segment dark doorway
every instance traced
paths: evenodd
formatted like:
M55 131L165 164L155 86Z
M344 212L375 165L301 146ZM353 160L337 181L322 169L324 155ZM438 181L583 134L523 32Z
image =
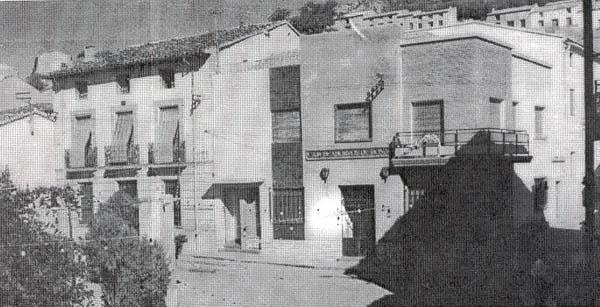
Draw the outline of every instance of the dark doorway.
M354 186L340 186L342 197L342 204L345 211L342 217L342 256L364 256L370 253L374 250L376 241L375 232L374 193L374 187L371 185L358 185Z
M174 201L173 205L174 217L174 224L177 228L181 226L181 208L180 193L180 189L179 180L164 180L165 186L165 193L173 196Z
M235 230L230 232L226 230L225 247L233 248L254 249L259 249L261 229L259 207L259 191L258 187L227 187L222 190L222 199L225 206L226 214L226 229Z

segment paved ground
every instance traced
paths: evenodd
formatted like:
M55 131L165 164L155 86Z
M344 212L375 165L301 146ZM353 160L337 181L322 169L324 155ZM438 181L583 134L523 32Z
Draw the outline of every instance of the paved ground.
M187 256L178 261L172 276L173 283L170 290L171 295L177 298L177 306L330 306L366 306L386 295L391 293L373 284L343 275L343 270L335 269L320 269L223 260L195 258ZM175 286L176 279L182 282Z

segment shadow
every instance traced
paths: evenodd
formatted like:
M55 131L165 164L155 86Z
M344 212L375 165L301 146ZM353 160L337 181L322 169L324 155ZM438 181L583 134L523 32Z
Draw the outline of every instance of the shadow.
M407 213L398 219L377 243L374 253L363 258L358 265L347 269L345 273L376 284L394 293L372 302L369 306L441 305L447 306L484 305L531 305L556 303L560 305L590 305L591 289L600 286L594 272L585 268L582 246L582 231L549 228L542 211L533 207L531 191L515 173L511 161L480 157L476 159L456 159L436 168L407 168L399 172L406 185L426 189L426 197L419 199Z

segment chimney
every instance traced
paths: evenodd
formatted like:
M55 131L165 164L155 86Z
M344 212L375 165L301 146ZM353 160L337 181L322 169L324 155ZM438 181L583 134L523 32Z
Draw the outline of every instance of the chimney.
M92 62L96 61L95 55L97 51L95 46L91 45L84 47L84 54L83 61L86 62Z

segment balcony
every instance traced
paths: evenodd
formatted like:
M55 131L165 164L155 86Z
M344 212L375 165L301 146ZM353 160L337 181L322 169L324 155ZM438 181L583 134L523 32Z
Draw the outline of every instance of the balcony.
M466 129L410 133L412 132L397 133L390 144L390 166L395 167L418 166L428 166L445 165L451 158L487 158L508 159L515 163L532 161L529 152L529 136L526 131L489 128L479 128L477 129Z
M105 166L131 165L139 164L139 144L131 144L127 146L115 146L113 145L109 146L105 146Z
M161 152L158 145L153 143L149 143L148 150L148 164L163 164L184 163L186 162L185 155L185 141L181 141L181 142L174 144L170 150L172 150L172 156Z
M79 162L75 162L80 159L73 159L71 151L67 149L64 154L65 164L66 168L93 168L97 167L97 147L92 147L84 153L83 161Z

